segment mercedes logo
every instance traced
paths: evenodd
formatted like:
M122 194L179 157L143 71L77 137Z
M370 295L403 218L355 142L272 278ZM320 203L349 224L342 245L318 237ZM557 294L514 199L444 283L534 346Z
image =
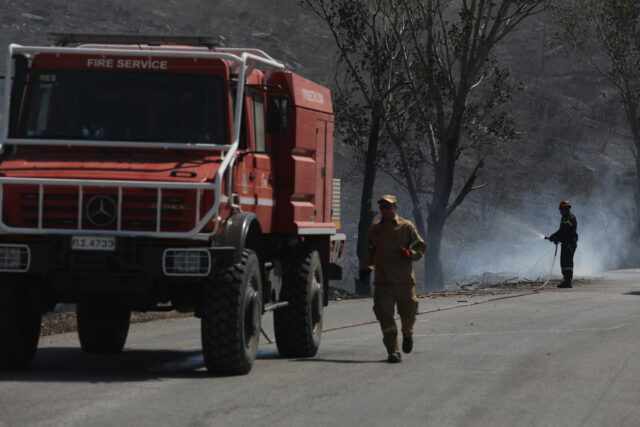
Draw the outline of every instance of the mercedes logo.
M104 227L112 224L116 218L117 212L116 204L110 196L98 195L89 200L86 206L86 215L90 223L95 226Z

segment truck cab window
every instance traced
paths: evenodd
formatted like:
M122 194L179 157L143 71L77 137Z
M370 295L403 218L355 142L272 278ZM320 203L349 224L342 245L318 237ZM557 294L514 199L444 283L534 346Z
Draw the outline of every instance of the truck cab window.
M246 99L244 99L243 102L242 114L240 128L240 135L238 147L239 150L248 150L247 129L247 108ZM235 114L236 99L234 95L233 100L233 111Z
M253 102L254 129L254 133L255 151L261 152L266 151L265 134L265 121L264 98L261 94L254 94L252 98Z
M287 96L283 95L277 95L273 94L268 96L268 122L267 124L269 133L277 135L285 135L288 131L288 116L289 100Z
M30 82L22 135L29 138L164 142L226 144L227 138L223 92L221 78L209 75L169 74L149 74L138 72L57 70L39 73Z

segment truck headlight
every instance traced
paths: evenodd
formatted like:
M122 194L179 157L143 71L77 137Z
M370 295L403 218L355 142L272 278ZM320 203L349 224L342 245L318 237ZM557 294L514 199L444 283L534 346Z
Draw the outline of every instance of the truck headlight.
M166 249L163 256L163 270L165 275L170 276L208 276L211 270L211 256L209 250L204 248L177 249Z
M24 245L10 245L0 245L0 271L9 272L27 272L30 266L30 250L28 246Z

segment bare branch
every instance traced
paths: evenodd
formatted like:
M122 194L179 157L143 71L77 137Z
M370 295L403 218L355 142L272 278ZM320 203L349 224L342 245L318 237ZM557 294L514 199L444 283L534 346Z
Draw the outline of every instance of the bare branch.
M469 193L477 189L483 188L486 184L476 187L474 185L480 171L484 166L484 157L477 164L473 171L468 178L463 187L451 205L447 207L445 217L448 218L454 211L464 200Z

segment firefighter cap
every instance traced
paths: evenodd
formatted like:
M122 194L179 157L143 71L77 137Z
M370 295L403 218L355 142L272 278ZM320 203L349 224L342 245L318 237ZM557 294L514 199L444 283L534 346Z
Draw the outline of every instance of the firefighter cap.
M560 201L559 208L561 208L565 207L570 208L572 207L571 203L567 200Z
M376 202L379 204L385 202L392 204L397 204L397 200L395 196L391 195L384 195Z

